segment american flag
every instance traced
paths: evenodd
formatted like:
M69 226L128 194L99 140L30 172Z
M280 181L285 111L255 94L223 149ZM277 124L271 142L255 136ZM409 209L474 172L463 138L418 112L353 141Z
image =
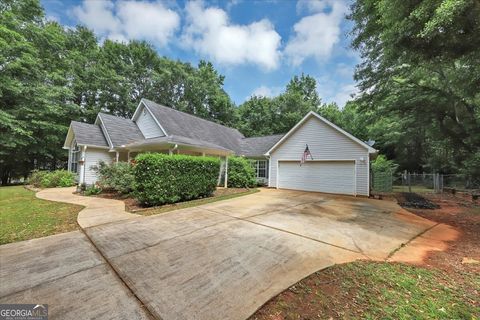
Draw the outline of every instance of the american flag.
M310 156L311 160L313 160L313 157L309 149L308 145L306 145L306 147L303 153L301 160L300 166L306 161L308 156Z

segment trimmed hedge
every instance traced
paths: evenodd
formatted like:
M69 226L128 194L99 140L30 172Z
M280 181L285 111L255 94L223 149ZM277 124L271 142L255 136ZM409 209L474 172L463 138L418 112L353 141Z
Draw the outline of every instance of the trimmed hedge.
M228 187L245 188L250 188L256 186L256 182L255 171L251 164L249 160L241 157L228 157Z
M92 167L94 171L98 174L99 178L97 184L101 189L106 190L111 190L115 191L120 194L128 194L132 192L134 185L134 181L133 166L126 162L121 162L109 164L101 161L98 166Z
M145 205L151 206L195 199L212 195L216 188L220 165L219 159L208 157L199 157L183 155L169 155L153 153L149 154L139 154L135 159L136 165L134 166L135 188L135 195L138 201Z
M67 187L76 185L75 178L75 174L66 170L45 171L33 170L29 178L29 183L37 187L49 188L54 187Z

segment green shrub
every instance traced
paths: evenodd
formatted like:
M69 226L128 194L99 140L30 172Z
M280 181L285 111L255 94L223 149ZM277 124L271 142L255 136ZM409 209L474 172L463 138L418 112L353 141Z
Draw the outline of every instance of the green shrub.
M89 196L93 195L97 195L97 194L101 193L102 189L96 186L96 185L92 185L87 187L86 188L84 192L85 195Z
M109 164L103 163L105 162L100 162L98 166L94 166L93 169L98 173L99 179L97 182L101 189L108 190L112 190L117 192L121 194L130 194L133 190L134 184L134 180L133 169L132 165L126 162L121 162Z
M30 175L29 178L29 183L34 186L37 187L41 187L42 181L44 178L48 173L48 171L45 171L33 170Z
M393 160L387 160L387 158L383 155L378 155L376 159L372 162L372 170L376 172L394 172L397 170L398 166Z
M141 154L136 157L136 165L134 166L135 186L135 196L142 204L151 206L195 199L212 195L216 188L219 171L219 160L215 158L205 157L198 157L182 155L168 155L151 153L153 154Z
M230 157L228 160L228 187L246 188L255 187L257 183L255 176L255 171L251 164L247 159L240 157Z
M57 187L67 187L75 185L75 174L66 170L56 170L51 172L47 171L43 171L33 170L29 178L29 182L36 187L42 187L46 188Z

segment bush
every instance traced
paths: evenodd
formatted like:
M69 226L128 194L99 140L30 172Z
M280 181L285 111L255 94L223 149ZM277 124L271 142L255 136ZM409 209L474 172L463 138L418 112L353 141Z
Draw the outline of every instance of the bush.
M240 157L230 157L228 160L228 187L246 188L255 187L257 183L255 176L255 171L251 164L247 159Z
M65 187L74 186L76 182L75 181L75 174L66 170L56 170L51 172L34 170L31 174L29 178L29 182L36 187L42 187L46 188L57 187Z
M33 170L30 175L29 178L29 183L34 186L37 187L41 187L42 183L42 181L44 178L48 173L48 171L45 171Z
M99 177L97 183L101 189L110 190L116 191L121 194L130 194L133 190L134 184L134 180L133 169L132 165L126 162L122 162L107 164L104 162L100 162L98 166L94 166L93 168L97 173Z
M397 170L398 166L393 160L387 160L385 156L383 155L378 155L376 159L372 162L372 170L375 172L389 172L393 173Z
M141 154L135 158L136 164L134 168L135 184L135 196L142 204L150 206L189 200L210 196L212 195L216 188L219 171L219 160L215 158L180 155L168 155L151 153L153 154Z
M93 195L97 195L97 194L101 193L102 189L94 185L87 187L86 188L84 192L85 195L89 196Z

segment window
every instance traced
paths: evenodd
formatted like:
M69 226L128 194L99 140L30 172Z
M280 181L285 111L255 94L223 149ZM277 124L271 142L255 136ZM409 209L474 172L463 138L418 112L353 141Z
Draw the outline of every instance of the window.
M74 147L71 150L71 156L70 171L76 173L78 173L78 163L80 156L80 149L76 142L73 143Z
M267 178L267 160L251 160L251 163L255 171L256 176L257 180L259 178Z
M266 160L261 160L257 161L258 166L257 173L257 177L262 178L266 178Z

